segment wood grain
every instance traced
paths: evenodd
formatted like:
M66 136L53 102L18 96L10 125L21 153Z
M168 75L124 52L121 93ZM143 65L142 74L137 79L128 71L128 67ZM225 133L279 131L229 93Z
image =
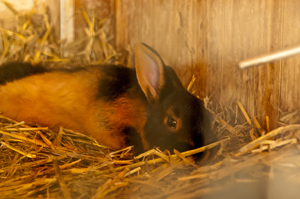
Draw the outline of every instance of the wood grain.
M275 129L279 115L279 109L283 111L300 109L300 92L298 80L300 73L300 57L295 57L250 69L241 70L236 66L240 60L289 46L300 44L299 30L300 24L300 2L293 0L213 0L204 0L200 1L194 0L176 0L172 1L152 0L116 0L117 4L116 9L116 42L119 49L129 46L133 48L137 43L144 42L155 48L161 55L167 64L173 66L176 70L183 82L187 82L193 72L197 77L198 94L203 97L212 95L212 99L215 104L219 102L224 105L238 101L242 103L250 117L257 116L259 122L264 129L266 125L266 116L270 116L270 128ZM239 116L243 117L241 111Z
M111 4L113 3L113 0L74 0L75 8L75 34L75 38L82 38L86 36L86 34L84 30L85 29L87 25L82 13L82 9L84 8L87 12L90 18L95 18L97 24L101 20L108 18L111 13L111 11L113 11Z

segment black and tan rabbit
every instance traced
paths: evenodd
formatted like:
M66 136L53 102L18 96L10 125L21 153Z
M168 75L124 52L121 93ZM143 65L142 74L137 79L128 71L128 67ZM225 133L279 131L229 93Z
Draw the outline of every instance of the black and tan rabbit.
M101 144L109 146L113 149L119 149L133 144L135 154L156 147L163 149L183 151L199 147L216 140L210 129L211 117L201 101L187 91L182 85L174 70L170 67L166 66L156 51L144 44L138 44L135 50L135 69L115 65L97 66L87 66L74 69L54 70L46 69L40 66L35 66L25 63L8 63L0 67L0 111L5 115L18 121L24 121L28 123L35 123L55 128L61 126L92 136Z

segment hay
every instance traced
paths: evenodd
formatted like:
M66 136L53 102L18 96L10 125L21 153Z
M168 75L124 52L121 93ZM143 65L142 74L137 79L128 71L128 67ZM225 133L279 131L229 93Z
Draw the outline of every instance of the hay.
M239 198L240 189L252 191L247 198L255 198L260 197L280 191L265 186L268 182L281 181L289 185L299 185L300 164L298 139L300 135L300 111L283 113L279 123L281 127L270 132L269 121L267 116L267 130L263 129L254 116L250 118L240 102L234 102L229 106L213 105L208 98L204 98L207 109L213 113L217 136L221 141L197 149L181 153L175 150L173 155L169 151L162 152L157 148L146 152L136 157L132 157L131 147L117 151L113 151L108 147L100 145L91 137L62 128L57 133L45 127L28 126L23 122L15 121L0 115L0 198L107 198L225 198ZM94 19L89 17L83 9L82 13L88 25L86 38L79 39L73 43L67 45L62 41L58 41L51 33L50 26L46 12L37 13L35 7L28 13L20 13L9 4L6 5L20 18L25 20L13 31L1 29L1 35L3 46L0 62L15 61L28 61L34 64L41 63L53 67L68 67L74 64L89 63L93 64L106 63L118 63L125 58L118 54L109 43L107 32L107 25L109 19L102 20L100 24L96 24ZM217 145L221 145L215 157L203 162L195 162L191 155L210 149ZM242 124L237 116L238 107L241 110L247 122ZM195 76L187 89L195 94ZM43 23L35 25L34 17L39 17L43 19ZM101 26L95 31L95 26ZM260 187L252 186L257 183ZM258 192L261 188L264 192Z
M1 151L0 174L1 178L0 187L2 197L8 197L12 196L25 197L40 196L54 198L82 198L101 198L116 190L120 191L122 187L130 188L135 184L138 186L142 185L157 188L162 187L153 185L163 180L167 176L171 175L179 170L189 170L192 168L199 168L192 159L186 157L193 154L198 153L212 147L218 143L190 151L181 153L176 150L174 155L169 155L162 152L158 149L154 149L142 154L135 158L130 158L131 146L122 150L113 152L108 148L97 144L95 140L85 135L61 128L59 132L53 132L47 128L37 127L30 127L23 123L17 122L0 115L1 127L0 134L2 134L1 142ZM155 159L156 156L161 157Z
M52 34L50 17L48 14L48 10L44 4L37 6L37 0L34 7L28 12L19 12L14 9L12 5L7 2L3 1L8 8L15 14L18 20L18 24L14 31L4 29L0 28L1 37L3 45L1 51L0 64L10 61L17 61L30 62L33 64L45 63L46 66L57 67L69 67L73 65L96 64L106 64L111 63L116 64L120 63L116 58L121 59L121 55L117 53L109 41L113 38L108 36L110 24L110 18L97 20L93 17L89 17L86 11L82 8L82 14L88 26L85 30L86 34L86 37L76 39L75 41L68 43L58 40L56 35ZM40 7L43 9L38 9Z

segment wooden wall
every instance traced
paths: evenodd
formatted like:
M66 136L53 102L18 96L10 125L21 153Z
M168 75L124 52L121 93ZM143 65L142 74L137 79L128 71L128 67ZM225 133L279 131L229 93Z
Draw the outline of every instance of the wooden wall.
M174 66L184 81L188 79L191 69L197 75L198 79L196 83L199 89L199 95L203 97L212 95L212 102L225 105L234 101L240 101L250 116L257 116L261 124L265 125L265 116L269 115L271 122L271 128L276 127L279 111L295 110L300 108L300 91L299 87L300 71L300 56L245 70L240 70L237 65L238 61L253 56L290 46L300 44L300 1L292 0L176 0L169 1L161 0L116 0L116 33L117 45L119 49L129 46L133 48L136 43L144 42L154 47L161 55L168 65Z
M74 0L75 4L75 37L77 38L81 38L86 36L84 29L87 25L85 20L82 14L82 8L86 9L86 10L90 17L93 16L97 19L95 20L101 19L108 18L113 10L111 5L113 4L114 0Z

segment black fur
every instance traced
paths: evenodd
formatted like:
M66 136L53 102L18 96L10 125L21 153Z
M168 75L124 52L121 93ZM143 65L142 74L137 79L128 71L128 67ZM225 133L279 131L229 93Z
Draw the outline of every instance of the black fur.
M161 149L167 149L171 151L175 148L180 151L190 150L194 148L200 147L204 145L204 139L203 134L208 131L208 125L207 127L204 120L203 111L204 108L201 104L199 100L195 98L184 89L180 90L175 89L177 90L170 95L161 103L150 109L148 120L145 126L146 132L146 138L149 142L152 145L161 147ZM162 120L165 115L166 111L165 107L169 107L171 105L174 112L178 114L184 124L184 129L181 129L183 135L190 135L190 140L194 140L194 146L184 142L184 139L178 140L177 133L168 132L165 125L161 125ZM186 103L182 103L183 100ZM185 114L188 113L193 113L191 114Z
M96 67L100 70L103 77L99 79L98 94L97 92L96 98L104 100L111 101L116 99L127 92L131 89L133 93L137 91L143 98L144 95L141 90L137 82L135 69L126 68L125 66L107 65L95 66L77 67L69 69L67 68L52 69L48 69L39 65L34 66L29 63L14 62L10 62L5 64L0 67L0 85L4 85L8 82L24 78L31 75L40 74L48 72L55 72L53 71L72 73L78 72L86 70L90 67Z
M126 127L123 131L124 134L127 135L127 139L126 141L128 146L134 146L133 151L134 154L139 154L143 152L144 152L144 148L142 142L141 136L140 135L135 128L131 127Z
M30 63L12 62L13 63L8 63L1 66L0 69L0 85L4 85L8 82L12 82L12 81L20 79L31 75L44 73L47 72L47 69L39 65L35 66L31 65Z
M87 68L86 67L82 67L76 66L78 67L70 68L61 68L48 70L48 72L55 72L55 71L59 72L74 73L82 71L87 71Z
M125 68L127 67L121 66L110 65L106 66L100 66L101 73L103 76L103 78L99 79L99 82L97 98L103 100L110 101L114 100L128 92L137 92L136 94L143 96L142 90L140 88L137 81L135 69Z

